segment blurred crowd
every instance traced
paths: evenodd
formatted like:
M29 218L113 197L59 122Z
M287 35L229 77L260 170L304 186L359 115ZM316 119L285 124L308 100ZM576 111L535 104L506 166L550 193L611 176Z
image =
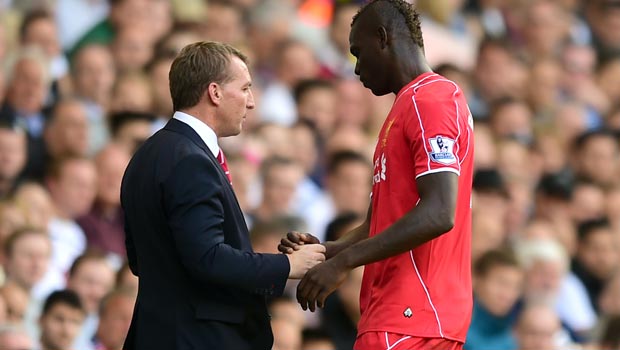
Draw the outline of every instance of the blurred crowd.
M362 221L368 208L373 169L371 162L376 136L395 96L374 97L354 75L355 62L348 50L349 26L360 2L335 0L0 0L0 191L0 349L83 350L99 349L120 350L129 325L139 281L125 266L123 216L119 201L120 184L125 167L140 144L164 125L173 112L168 87L168 70L177 52L187 44L205 39L232 43L249 56L257 108L251 111L241 136L220 140L228 159L234 187L251 232L256 252L276 253L279 240L289 230L309 232L324 240L334 240ZM475 165L472 252L474 310L466 350L620 349L620 0L416 0L422 19L426 55L435 71L457 82L466 94L475 122ZM295 284L291 283L284 297L269 301L276 350L350 350L355 338L362 267L353 272L317 314L304 313L294 300Z

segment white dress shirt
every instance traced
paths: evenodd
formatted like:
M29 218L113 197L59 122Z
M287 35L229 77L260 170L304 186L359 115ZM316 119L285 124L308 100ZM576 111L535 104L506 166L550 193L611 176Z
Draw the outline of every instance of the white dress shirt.
M217 136L213 130L207 124L192 116L188 114L178 111L176 111L172 117L186 124L192 128L201 138L205 143L211 151L216 158L220 151L218 143Z

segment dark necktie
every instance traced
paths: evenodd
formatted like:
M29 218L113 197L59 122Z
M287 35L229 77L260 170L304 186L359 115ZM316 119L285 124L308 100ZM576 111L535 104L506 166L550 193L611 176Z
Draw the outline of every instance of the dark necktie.
M228 168L227 162L222 150L220 149L219 153L217 157L217 158L229 181L232 186L232 180L229 169Z

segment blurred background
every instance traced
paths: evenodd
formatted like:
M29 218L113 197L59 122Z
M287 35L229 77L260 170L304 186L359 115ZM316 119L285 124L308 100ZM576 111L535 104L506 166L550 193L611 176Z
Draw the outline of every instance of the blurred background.
M368 207L372 173L371 159L378 132L395 96L375 97L358 82L348 47L349 23L362 2L321 0L0 0L0 349L85 350L120 350L130 321L138 282L125 265L123 216L119 201L120 181L130 157L145 139L162 127L173 113L167 74L174 56L187 44L205 39L231 43L249 56L257 108L250 113L241 136L220 140L228 159L235 190L251 231L252 243L256 252L276 253L279 240L289 230L309 232L324 240L334 240L362 221ZM426 55L434 70L461 85L475 120L475 165L472 252L474 312L466 350L619 349L620 337L620 0L419 0L414 2L421 15ZM303 312L294 300L295 283L288 285L286 296L270 302L276 350L350 350L355 339L362 268L357 268L318 313Z

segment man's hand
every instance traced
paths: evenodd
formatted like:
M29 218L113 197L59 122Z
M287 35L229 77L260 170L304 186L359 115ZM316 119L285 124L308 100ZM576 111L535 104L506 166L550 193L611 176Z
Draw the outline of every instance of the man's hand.
M312 235L308 233L303 233L292 231L287 233L286 237L282 238L281 242L278 246L278 250L283 253L287 254L291 254L305 244L316 244L320 243L318 239Z
M304 310L310 309L313 313L315 310L315 306L324 307L325 299L342 284L350 270L338 264L336 260L332 259L316 266L306 273L297 288L297 299Z
M312 268L318 264L325 261L325 246L318 244L305 244L299 246L296 250L291 253L286 255L289 260L290 266L289 279L300 279Z

